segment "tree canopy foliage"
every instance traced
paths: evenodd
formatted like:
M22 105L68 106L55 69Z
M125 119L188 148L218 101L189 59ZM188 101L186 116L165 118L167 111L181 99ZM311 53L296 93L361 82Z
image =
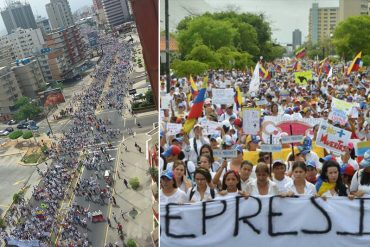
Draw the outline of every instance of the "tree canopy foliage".
M284 50L281 46L273 44L271 40L271 31L270 24L266 21L264 16L250 13L237 13L233 11L213 13L206 13L200 16L185 17L177 26L177 37L180 54L180 59L191 61L189 65L194 65L195 61L200 62L203 70L207 64L211 68L229 68L233 67L243 69L252 65L257 61L261 55L267 60L272 60L283 55ZM185 72L181 65L185 64L177 61L173 63L173 68L177 67L177 71ZM197 74L193 70L192 74Z
M370 16L353 16L355 17L350 17L346 20L338 24L334 31L333 40L333 44L335 45L337 53L346 60L350 60L354 58L358 52L362 51L364 55L370 55Z
M209 67L207 64L200 62L192 60L180 61L182 60L174 60L172 64L172 68L178 77L185 77L190 75L191 74L201 75L202 74L207 71Z

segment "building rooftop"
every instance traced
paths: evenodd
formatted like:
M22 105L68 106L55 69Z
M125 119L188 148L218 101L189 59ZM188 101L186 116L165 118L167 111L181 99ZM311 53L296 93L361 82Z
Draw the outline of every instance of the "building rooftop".
M178 45L176 39L174 37L170 36L169 49L171 51L178 51ZM160 40L160 51L165 51L166 49L166 44L165 35L161 35Z

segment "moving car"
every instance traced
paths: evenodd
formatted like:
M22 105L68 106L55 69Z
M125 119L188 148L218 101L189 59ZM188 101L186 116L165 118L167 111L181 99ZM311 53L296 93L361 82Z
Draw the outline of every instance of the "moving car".
M6 123L9 125L12 125L18 123L14 120L10 120Z
M7 127L5 130L9 132L9 133L14 131L15 130L11 127Z
M27 129L28 124L27 121L23 120L20 122L19 123L17 126L17 129Z
M10 133L6 130L1 130L0 132L0 136L5 136L9 134Z

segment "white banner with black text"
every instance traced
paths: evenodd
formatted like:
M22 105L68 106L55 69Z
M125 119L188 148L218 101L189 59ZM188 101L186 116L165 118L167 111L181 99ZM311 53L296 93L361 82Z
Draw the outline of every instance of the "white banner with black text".
M346 197L340 198L329 198L325 201L321 198L312 198L304 197L294 198L268 197L250 197L246 199L242 197L233 197L200 203L180 205L175 204L161 205L161 233L160 237L161 247L202 246L221 247L225 246L282 247L313 247L330 246L341 247L370 246L370 198L365 198L350 200Z

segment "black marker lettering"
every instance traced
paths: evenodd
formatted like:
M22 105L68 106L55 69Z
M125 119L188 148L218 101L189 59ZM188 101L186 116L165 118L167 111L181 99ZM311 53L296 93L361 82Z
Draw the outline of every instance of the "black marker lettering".
M357 236L370 235L370 232L364 232L364 218L365 214L364 205L364 201L370 199L370 198L359 198L360 204L360 213L359 228L359 232L337 232L337 235L350 235Z
M239 196L237 197L236 198L236 216L235 221L234 236L237 236L239 232L239 221L242 220L243 220L243 222L250 226L255 233L260 234L260 230L257 229L252 223L247 220L250 218L252 218L256 216L261 212L262 206L261 200L258 198L250 196L249 198L252 198L256 200L258 204L258 209L256 213L252 215L247 216L239 217L239 203L241 198L245 199L243 198L245 197Z
M209 219L222 215L226 210L227 208L227 204L226 200L223 200L219 201L215 201L203 202L202 205L202 213L203 211L202 224L203 228L202 233L204 236L206 233L206 220ZM223 204L223 208L221 212L217 214L211 215L206 215L206 208L208 203L214 203L217 202L221 202Z
M166 235L173 238L194 238L197 236L194 234L190 234L178 235L170 233L170 220L173 219L182 219L182 217L180 216L170 216L170 206L174 205L178 206L179 205L174 203L170 203L166 205L166 212L165 219L166 225L165 232L166 230Z
M275 236L286 235L298 235L298 233L297 231L285 232L273 232L273 226L272 221L273 217L280 216L283 214L280 212L273 212L273 206L272 208L273 203L273 199L277 196L272 196L269 200L269 205L268 222L268 234L273 237Z
M323 214L327 221L327 228L324 230L312 230L302 229L301 231L306 234L324 234L330 232L332 227L332 223L330 218L328 214L316 201L314 197L313 196L310 200L313 205Z

